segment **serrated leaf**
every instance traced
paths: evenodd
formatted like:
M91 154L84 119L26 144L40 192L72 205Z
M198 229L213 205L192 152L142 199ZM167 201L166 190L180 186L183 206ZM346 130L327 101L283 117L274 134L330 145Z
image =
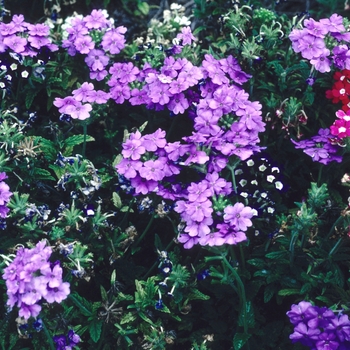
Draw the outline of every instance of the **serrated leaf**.
M253 259L251 259L247 260L247 263L258 268L263 268L265 265L265 263L263 259L255 258Z
M36 178L38 180L50 180L55 181L55 179L48 170L39 168L34 168L33 170L33 174Z
M207 300L211 298L208 296L196 289L192 289L189 294L188 297L189 300Z
M77 145L82 144L84 141L84 135L80 134L78 135L74 135L68 138L64 141L64 147L73 147ZM95 140L92 136L86 135L86 142L88 142L95 141Z
M240 350L246 343L249 339L251 335L250 334L242 333L236 333L234 337L233 343L234 347L234 350Z
M288 258L289 256L289 252L287 251L274 251L276 252L271 252L267 254L266 255L267 258L272 259L277 259L279 260L284 258Z
M129 313L124 314L121 320L120 319L120 324L124 324L134 322L132 321L136 320L136 315L133 313L129 312Z
M278 292L278 295L283 296L295 295L299 295L300 294L300 290L298 289L283 289Z
M122 207L122 202L120 196L115 192L113 192L112 196L112 200L115 207L119 209Z
M264 290L264 303L265 303L269 302L277 290L277 288L274 284L270 284L269 286L268 284Z
M57 157L57 153L55 145L53 142L44 138L40 137L39 140L40 149L45 158L50 161L55 161Z
M107 292L106 292L105 288L101 285L100 284L101 296L103 302L107 302L108 300Z
M35 97L36 97L39 91L39 89L32 89L27 91L26 90L25 100L25 104L27 109L29 109L31 106Z
M100 338L101 334L102 326L102 321L99 321L95 319L93 319L89 326L89 331L91 339L96 343Z
M90 317L92 314L91 308L92 308L91 304L84 298L79 295L80 294L74 293L72 293L68 296L79 309L84 316Z

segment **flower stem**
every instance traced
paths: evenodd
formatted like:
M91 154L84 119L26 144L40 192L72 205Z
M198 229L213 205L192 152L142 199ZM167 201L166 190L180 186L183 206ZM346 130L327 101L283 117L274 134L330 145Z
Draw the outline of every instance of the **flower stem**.
M83 158L85 158L86 150L86 146L87 130L87 122L84 122L82 123L83 127L83 133L84 137L83 142L83 147L82 154Z
M53 338L46 326L44 321L42 319L42 324L44 332L47 338L51 350L55 350L56 348L53 342Z
M136 249L141 241L142 241L145 235L146 235L154 220L157 215L155 214L153 214L146 227L144 231L143 231L141 235L133 247L132 251L132 255L136 250Z

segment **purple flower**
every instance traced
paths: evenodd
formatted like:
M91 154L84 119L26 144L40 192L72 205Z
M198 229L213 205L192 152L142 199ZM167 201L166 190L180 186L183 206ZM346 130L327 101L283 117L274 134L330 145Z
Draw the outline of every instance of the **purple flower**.
M142 139L141 133L138 131L134 132L136 133L131 134L129 139L123 144L123 148L122 155L126 158L131 158L132 160L136 160L140 159L141 155L145 153L146 151L145 147L142 144L143 140Z
M169 110L173 112L176 116L178 114L183 114L188 107L189 107L189 103L184 94L182 93L178 93L180 94L175 94L170 100L167 106Z
M115 29L110 30L105 33L102 39L101 45L104 50L108 51L112 54L118 54L125 46L125 39L123 35L126 31L127 29L122 26Z
M330 53L330 52L328 49L324 49L322 53L317 57L310 60L310 62L313 66L314 64L315 69L322 73L329 72L330 70L331 62L329 58L328 57Z
M235 230L246 231L248 227L252 226L252 223L250 219L253 217L253 212L251 207L245 206L241 203L235 203L234 206L228 205L224 210L225 214L224 215L224 220L225 222L230 224Z
M154 133L145 135L143 136L143 140L142 145L145 147L146 151L153 152L160 148L164 148L166 146L166 142L165 135L166 135L165 131L161 130L162 129L157 129Z
M25 50L25 46L27 45L27 41L26 39L15 35L10 35L12 36L5 37L3 40L3 44L7 46L16 53L23 53Z
M82 54L88 54L95 46L95 44L90 36L79 36L75 41L74 43L76 50Z
M90 113L88 113L92 110L92 106L89 104L81 104L80 102L76 102L76 104L74 105L67 106L67 108L65 110L65 114L68 114L74 119L84 120L90 117Z
M12 192L10 192L10 188L9 187L5 182L1 181L0 184L0 205L4 205L7 204L10 199L11 195L12 197ZM3 174L5 173L0 173Z
M335 341L337 340L335 334L332 332L324 332L319 335L319 339L316 343L316 349L319 350L334 350L338 349L339 345L339 342Z
M329 32L333 33L337 33L344 32L345 30L345 28L343 24L343 17L337 14L332 14L330 18L321 19L320 22Z
M76 101L88 102L92 102L87 100L90 95L93 90L94 92L94 86L92 83L84 82L78 89L74 90L73 91L72 93Z
M94 9L95 10L92 10L91 14L85 17L84 19L86 23L85 24L88 29L101 29L106 28L108 27L110 23L105 16L102 10L98 10Z
M341 342L346 341L350 341L350 322L347 315L346 314L340 316L332 318L326 329L334 331Z
M164 164L161 160L157 159L155 160L149 160L145 162L144 162L143 166L139 169L139 173L141 177L146 179L148 180L161 181L165 175L163 170L164 168Z
M192 41L195 41L196 39L193 35L190 27L186 26L188 27L184 27L181 29L181 33L177 35L177 39L182 40L182 45L191 45Z
M326 48L323 39L308 34L304 36L299 40L299 48L302 56L307 59L312 59L318 57L323 54L323 53Z
M300 304L294 304L291 306L291 310L287 312L287 316L290 318L290 322L294 325L296 325L301 322L308 322L306 321L310 319L315 316L314 315L310 315L309 310L309 309L313 307L311 303L306 301L302 301L298 303Z
M109 61L109 59L102 50L92 49L89 53L85 59L85 62L92 71L102 71L107 65Z
M47 288L47 294L45 295L45 299L46 299L48 303L58 302L59 303L63 300L67 298L67 297L70 293L70 284L67 282L61 282L61 284L57 287L52 288L48 287Z
M197 237L191 237L190 235L186 234L180 234L177 239L179 242L184 244L184 248L186 249L190 249L196 244L199 242L199 238Z
M319 329L316 329L308 328L306 324L302 323L299 323L294 329L294 333L292 333L289 337L292 341L293 343L300 342L304 345L308 346L312 346L316 343L314 342L319 339L319 336L321 332Z

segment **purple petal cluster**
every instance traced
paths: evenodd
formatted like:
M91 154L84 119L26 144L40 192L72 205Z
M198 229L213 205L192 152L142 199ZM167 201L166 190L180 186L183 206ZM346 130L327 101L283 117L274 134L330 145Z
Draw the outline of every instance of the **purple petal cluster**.
M334 312L326 307L313 306L310 302L302 301L297 304L292 305L291 310L286 313L294 327L294 331L289 337L293 343L299 342L304 345L316 350L326 349L333 350L350 349L350 322L347 315L343 314L336 315Z
M2 172L1 174L0 172L0 217L2 218L6 218L9 211L9 208L6 206L9 201L11 196L12 196L12 192L10 192L10 189L8 185L3 181L7 178L6 173Z
M34 25L24 21L24 15L14 15L12 19L9 23L0 23L0 52L5 52L9 50L23 56L28 56L32 57L37 55L40 51L44 47L52 51L58 50L58 46L54 44L49 36L50 34L50 29L47 25L38 23Z
M31 317L37 317L41 310L40 300L45 299L48 303L59 302L67 298L70 292L70 283L62 281L62 269L58 260L53 264L49 262L52 251L51 247L47 246L44 240L37 243L35 247L31 249L23 248L18 249L16 256L9 266L4 269L3 279L6 281L8 299L7 304L12 309L16 304L19 308L19 316L27 319Z
M315 69L323 73L330 71L332 62L337 69L350 69L350 51L347 43L350 43L350 33L346 31L343 22L343 17L334 13L330 18L321 19L320 21L316 21L311 18L304 21L304 27L301 29L293 29L289 36L289 37L292 42L292 47L295 52L300 52L305 59L308 59ZM329 39L333 37L333 41Z
M317 135L312 137L311 139L299 141L291 140L294 144L296 149L303 149L303 152L310 156L314 161L319 162L323 164L327 164L333 161L340 163L342 161L342 157L338 155L340 148L337 144L336 140L332 139L332 134L331 136L330 131L327 127L326 129L320 129Z
M56 348L56 350L66 350L71 349L81 342L81 339L79 335L72 330L69 330L67 335L63 334L57 335L53 337L53 340L55 344Z

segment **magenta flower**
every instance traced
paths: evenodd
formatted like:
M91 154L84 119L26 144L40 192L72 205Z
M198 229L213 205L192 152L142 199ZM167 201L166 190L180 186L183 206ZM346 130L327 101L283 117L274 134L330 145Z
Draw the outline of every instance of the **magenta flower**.
M248 227L252 226L252 223L250 219L253 217L253 213L252 208L248 207L250 206L245 206L241 203L235 203L234 206L228 205L224 210L225 213L223 218L225 222L230 224L235 230L246 231Z
M11 196L12 196L12 192L10 192L10 188L9 187L5 182L1 181L0 184L0 205L5 205L9 201Z

